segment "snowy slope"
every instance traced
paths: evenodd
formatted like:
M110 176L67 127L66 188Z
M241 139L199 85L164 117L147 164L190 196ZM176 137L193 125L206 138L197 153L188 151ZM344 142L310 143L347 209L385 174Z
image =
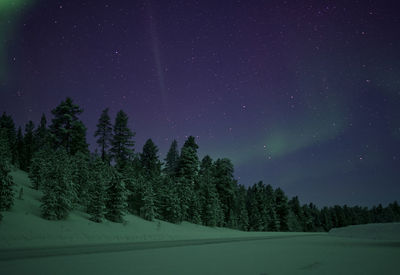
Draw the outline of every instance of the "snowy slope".
M333 236L354 238L371 239L377 240L400 241L400 223L382 223L380 224L374 224L356 225L339 228L335 228L330 230L329 234Z
M49 221L40 217L40 204L41 192L30 188L30 182L26 173L17 169L11 173L16 184L15 189L17 195L21 187L23 188L23 200L15 199L15 203L11 211L3 213L3 220L0 224L0 248L32 247L85 244L165 240L174 240L234 237L280 235L294 234L298 235L303 233L286 233L244 232L223 228L213 228L191 224L186 222L178 225L162 221L158 221L150 222L133 215L125 215L126 223L120 224L107 221L100 224L95 223L89 220L86 213L79 211L73 211L66 221Z

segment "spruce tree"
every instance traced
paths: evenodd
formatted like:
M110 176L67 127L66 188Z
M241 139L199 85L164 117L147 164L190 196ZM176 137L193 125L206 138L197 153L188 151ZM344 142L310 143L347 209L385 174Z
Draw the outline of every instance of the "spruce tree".
M24 148L23 153L24 169L25 171L29 171L29 169L33 155L34 151L34 125L32 121L30 121L26 124L25 128L25 132L23 140Z
M167 176L174 178L176 177L178 172L179 158L178 144L176 140L174 140L171 144L170 148L165 159L165 166L164 170Z
M11 164L16 165L18 161L18 155L16 149L16 130L14 122L11 116L8 115L4 112L0 118L0 129L3 129L7 138L7 141L11 155Z
M10 210L14 202L14 192L13 188L14 184L13 179L9 173L10 173L10 169L8 161L4 158L2 153L0 153L0 211L9 210Z
M279 225L279 219L276 212L276 202L275 193L271 185L267 185L265 188L266 205L267 215L267 230L270 231L278 231L280 230Z
M18 164L18 167L22 170L26 170L25 164L24 153L24 140L21 127L19 127L17 133L15 145L15 150L16 160L15 164Z
M36 152L42 149L44 149L44 147L49 145L50 140L49 139L49 133L47 127L47 120L45 114L42 114L40 122L38 127L37 128L34 133L34 152Z
M43 147L45 148L41 149L34 153L32 159L28 175L32 183L32 188L36 190L39 190L43 185L45 176L49 166L51 163L51 155L53 154L52 150L48 147Z
M52 220L59 220L67 218L70 211L73 207L73 199L75 196L73 188L72 167L70 158L64 148L59 148L51 157L47 169L42 171L43 183L43 195L41 202L42 215L45 219Z
M102 222L105 216L106 212L106 193L105 186L107 179L107 167L100 158L96 158L91 166L91 171L89 180L90 188L89 186L90 193L88 197L89 202L88 203L88 214L91 214L89 219L93 221L98 223Z
M133 154L134 141L133 140L135 133L130 130L128 126L128 117L121 109L117 114L114 125L113 130L113 135L111 151L112 152L112 156L116 163L118 170L121 172L131 158Z
M142 185L142 201L140 209L140 216L144 219L149 221L153 221L156 216L157 208L156 210L155 199L155 194L152 185L146 183Z
M55 148L64 147L70 155L73 155L79 151L84 153L88 152L88 145L86 142L86 128L83 123L78 117L83 111L79 106L73 103L72 99L68 97L66 100L61 102L56 108L51 111L54 117L50 126L50 132L53 143Z
M158 155L158 149L151 139L148 139L144 145L143 148L142 152L140 155L140 159L142 167L142 171L145 178L151 180L160 177L161 171L161 161L160 163L157 153Z
M201 205L200 205L197 192L195 189L196 182L198 174L198 167L199 163L197 153L198 146L195 142L194 136L190 136L185 142L183 148L182 146L181 155L179 159L178 174L179 178L178 183L179 190L182 207L182 218L187 221L192 222L198 223L200 221L199 217L201 209Z
M215 175L214 175L216 186L221 204L221 207L223 211L225 224L228 225L234 217L229 214L233 213L229 210L234 208L236 181L233 176L234 171L232 162L226 158L221 159L217 159L215 163Z
M108 113L109 109L107 108L102 111L102 112L97 125L97 129L94 136L98 138L96 142L100 148L101 152L101 157L103 161L105 161L109 162L110 156L109 158L108 149L111 145L112 137L112 127L111 120Z
M119 172L115 170L116 169L112 167L108 167L108 183L106 184L107 188L106 191L107 195L106 204L106 215L105 215L107 219L113 222L121 223L124 221L123 218L127 206L126 202L126 198L127 192L123 181L121 176Z
M281 188L277 188L275 191L276 212L279 224L279 230L282 231L287 231L289 230L288 221L289 209L288 200L286 196Z
M90 156L86 153L78 151L75 155L71 156L72 165L71 170L72 168L73 189L76 196L74 199L74 203L85 204L88 199L89 185L88 183L90 179L89 160Z

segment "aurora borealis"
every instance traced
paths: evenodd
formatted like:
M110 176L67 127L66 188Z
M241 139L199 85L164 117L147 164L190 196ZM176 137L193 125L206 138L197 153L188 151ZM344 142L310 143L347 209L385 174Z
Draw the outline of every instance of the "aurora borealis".
M174 137L182 145L187 135L197 136L201 156L229 157L235 165L235 174L240 184L250 185L259 180L283 188L289 196L298 195L303 202L312 201L319 205L346 204L372 205L400 199L400 50L398 4L394 1L105 1L5 1L0 1L0 110L11 114L20 127L31 119L37 124L43 111L50 118L50 110L69 95L84 109L82 118L88 128L88 140L94 150L94 129L102 109L109 107L113 117L120 108L130 116L130 126L136 133L136 152L140 151L146 139L150 137L159 146L162 160Z

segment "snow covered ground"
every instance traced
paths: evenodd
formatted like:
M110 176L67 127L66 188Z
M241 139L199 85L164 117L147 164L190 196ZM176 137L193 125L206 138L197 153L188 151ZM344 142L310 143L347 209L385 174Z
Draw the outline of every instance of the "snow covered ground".
M220 228L211 228L185 223L177 225L160 221L148 222L132 215L127 215L125 225L108 222L97 224L88 220L84 212L74 211L66 221L48 221L40 218L40 193L29 188L29 181L26 174L20 171L14 171L13 176L17 184L16 189L24 188L23 200L16 199L13 211L4 213L4 219L0 224L0 274L7 274L135 274L298 274L400 274L400 256L400 224L380 224L353 226L332 230L329 234L323 233L315 235L307 233L249 233ZM189 241L186 243L175 241L169 245L147 241L239 238L252 237L269 235L272 239L217 243ZM63 246L69 246L69 253L43 253L41 257L29 258L30 255L42 247L57 247L55 251L63 252ZM30 252L23 256L7 260L1 256L9 254L11 249L17 248ZM130 250L118 248L120 244L129 242L146 242ZM85 245L103 244L98 251L88 251ZM84 245L74 251L73 245ZM103 249L109 244L109 248Z

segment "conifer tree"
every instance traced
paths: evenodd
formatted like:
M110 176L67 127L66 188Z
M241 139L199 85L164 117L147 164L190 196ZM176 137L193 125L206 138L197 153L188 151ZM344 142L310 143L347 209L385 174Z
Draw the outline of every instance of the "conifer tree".
M180 194L181 207L183 220L197 223L200 221L199 217L201 209L200 210L201 206L199 202L198 195L195 189L195 186L198 174L198 167L199 163L197 153L198 146L195 142L194 136L190 136L185 142L183 148L182 146L181 155L179 159L178 173L179 179L178 186Z
M7 141L11 155L11 164L17 164L18 160L18 155L16 149L16 130L14 122L11 116L8 115L4 112L0 118L0 129L3 129L7 138Z
M25 171L29 171L29 169L33 155L34 151L34 125L32 121L30 121L26 124L25 128L25 132L23 140L24 147L23 154L23 161L24 165L23 166Z
M102 111L102 112L97 125L97 129L95 133L95 137L98 137L97 141L96 141L101 150L101 157L103 161L109 161L109 158L108 149L111 145L112 137L112 127L111 120L108 113L109 109L107 108Z
M43 195L41 202L42 215L45 219L54 220L59 220L67 218L68 215L73 206L72 200L75 196L73 188L71 160L64 148L60 148L51 156L47 170L42 170L43 184Z
M18 166L21 170L25 170L25 165L24 167L25 162L24 157L24 140L21 127L19 127L17 133L15 145L15 150L16 160L15 164L18 164Z
M123 181L121 176L118 171L117 171L112 167L108 167L108 182L108 186L106 190L107 195L106 206L106 218L111 221L119 223L123 223L123 217L127 206L126 202L126 198L127 192Z
M179 223L182 219L181 206L178 189L176 183L168 177L164 178L163 190L161 198L161 205L160 212L163 218L167 221L174 223Z
M215 163L215 175L214 175L216 186L221 204L221 207L223 211L225 224L228 225L234 217L231 217L230 209L234 209L235 194L236 182L233 176L234 168L233 170L233 165L229 159L225 158L221 159L217 159Z
M91 174L89 179L90 185L90 194L88 197L89 201L88 206L88 214L91 214L89 219L93 221L98 223L102 222L105 216L106 212L106 193L105 186L107 179L107 167L100 158L96 158L91 166Z
M176 177L178 172L179 158L178 144L176 140L174 140L171 144L170 148L165 159L165 166L164 170L167 176L174 178Z
M133 154L134 141L133 140L135 133L130 130L128 126L128 117L121 109L117 114L114 125L113 129L113 133L112 144L111 150L114 161L115 160L118 170L122 171L125 166L131 158Z
M279 225L279 230L282 231L287 231L289 230L288 221L289 209L288 200L286 196L281 188L277 188L275 191L276 212L276 215L278 219Z
M89 187L88 183L90 179L89 160L90 156L86 153L78 151L75 155L71 156L72 166L71 165L72 172L72 176L74 193L77 195L74 199L74 203L78 203L83 204L88 201L89 191Z
M276 209L276 202L275 193L271 185L268 184L265 188L266 203L267 217L267 230L270 231L278 231L280 230L279 225L279 220L277 216Z
M9 210L10 210L14 202L14 192L13 188L14 184L13 179L10 174L10 170L8 161L4 157L3 159L3 155L0 151L0 211Z
M152 185L150 184L145 183L142 187L142 202L140 210L140 216L144 219L149 221L153 221L156 215L155 195Z
M140 159L142 167L143 174L145 178L151 180L155 178L160 177L161 171L161 163L158 158L158 149L151 139L148 139L144 145L143 148L142 152L140 155Z
M45 114L42 114L39 126L37 128L34 133L34 152L36 152L42 149L44 149L44 147L49 145L50 140L49 139L49 135L47 127L47 120Z
M50 147L43 147L45 148L41 149L34 153L32 159L28 175L33 185L32 186L33 189L38 190L43 185L46 172L48 170L49 166L51 163L51 157L50 157L53 153Z
M71 98L66 98L66 100L61 102L56 108L51 111L54 117L50 126L50 132L53 143L56 148L61 146L65 148L70 155L73 155L79 151L84 153L88 152L88 145L86 142L86 128L83 123L78 117L83 111L78 105L74 104Z
M236 211L238 214L237 222L238 226L237 228L243 231L247 231L249 226L249 220L248 213L246 205L246 190L244 186L242 185L241 184L237 190L236 201Z

